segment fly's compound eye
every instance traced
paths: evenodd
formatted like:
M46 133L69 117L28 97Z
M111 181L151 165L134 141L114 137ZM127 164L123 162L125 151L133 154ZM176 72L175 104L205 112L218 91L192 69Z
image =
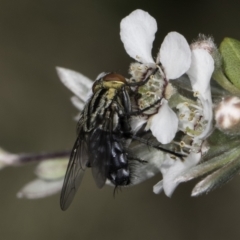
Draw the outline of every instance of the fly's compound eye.
M93 94L94 93L98 90L101 85L101 81L100 80L96 80L93 84L92 89Z
M110 73L108 74L103 77L103 81L113 81L120 82L118 81L125 83L126 83L126 79L121 75L116 73Z
M92 87L92 92L95 93L95 92L103 87L108 88L111 86L111 87L116 88L120 88L118 87L123 85L121 84L125 84L127 83L125 78L121 75L116 73L108 73L103 76L102 76L95 81ZM105 84L104 83L104 82L108 84L107 85ZM110 86L109 84L107 83L110 83L111 82ZM121 83L119 86L119 82Z

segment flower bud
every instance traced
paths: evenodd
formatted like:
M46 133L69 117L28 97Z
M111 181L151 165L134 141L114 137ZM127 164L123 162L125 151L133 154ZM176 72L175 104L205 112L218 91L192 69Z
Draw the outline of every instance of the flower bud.
M205 50L211 55L214 60L215 68L216 68L220 67L221 63L221 57L218 51L216 44L215 45L214 40L212 37L204 35L205 34L199 34L198 38L193 42L190 46L192 50L197 49L201 49Z
M207 51L211 54L216 50L216 46L212 37L208 37L203 34L199 34L198 38L194 41L192 42L191 47L192 50L197 48L199 49L203 49Z
M236 97L226 97L219 103L215 109L215 116L216 126L217 128L225 133L230 134L240 134L240 98Z

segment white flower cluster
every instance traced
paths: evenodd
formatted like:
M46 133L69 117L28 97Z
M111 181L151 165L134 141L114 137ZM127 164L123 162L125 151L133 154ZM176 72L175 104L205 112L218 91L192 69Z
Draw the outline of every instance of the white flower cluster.
M163 189L167 196L171 196L174 190L180 182L179 177L187 170L198 164L206 150L205 140L211 133L213 128L212 123L213 116L212 109L212 98L210 88L210 81L214 68L214 61L211 54L211 48L216 47L211 39L204 38L203 44L199 41L189 45L185 38L180 34L176 32L171 32L165 37L157 54L156 61L153 59L151 51L157 28L156 20L146 12L142 10L135 10L121 21L120 28L120 37L129 56L137 61L130 65L129 73L131 74L130 83L144 81L144 84L133 89L138 92L139 97L134 104L144 113L140 116L132 117L131 122L133 131L137 134L138 130L144 125L146 131L150 130L152 134L162 146L165 144L177 147L184 157L182 159L174 157L169 154L156 151L149 161L152 165L141 166L139 171L144 171L134 183L138 183L147 178L152 176L156 173L156 169L162 173L162 180L155 185L153 189L155 193L160 193ZM84 106L90 95L93 81L81 74L71 70L57 67L57 72L63 84L73 92L75 96L71 98L72 103L82 112ZM170 84L176 82L184 74L188 76L191 85L192 95L192 101L180 101L174 106L169 105L171 98L176 94L177 90ZM49 187L48 192L43 192L42 196L46 196L50 194L50 189L59 190L63 180L59 179L58 184ZM19 196L25 196L26 192L31 197L36 196L35 191L32 195L32 185L19 193ZM180 139L176 137L180 132ZM149 156L149 153L141 153ZM144 111L149 105L151 107ZM45 167L41 164L41 168Z
M214 61L207 48L198 43L192 44L191 49L185 38L180 34L176 32L170 32L164 39L157 56L156 61L153 60L151 52L155 34L157 30L157 24L154 18L144 11L140 10L135 10L121 21L121 28L120 35L126 51L130 56L138 62L131 65L130 70L133 79L140 81L145 79L149 69L157 69L158 74L151 77L159 80L159 89L152 94L150 93L146 96L153 96L154 101L157 97L161 102L156 113L144 119L147 121L146 130L150 129L152 133L160 143L165 144L171 143L174 139L178 131L182 131L190 140L188 145L183 141L178 143L184 149L188 148L187 155L184 159L174 159L167 153L164 162L159 167L164 179L154 186L154 192L159 193L163 189L168 196L170 196L178 184L177 177L184 171L195 165L200 161L203 151L202 147L205 139L210 133L212 129L212 101L210 89L210 81L214 68ZM169 80L175 80L184 74L187 74L190 80L194 97L196 97L195 104L183 103L179 103L177 107L178 114L168 105L168 101L172 94L169 94ZM146 100L144 102L152 102ZM142 125L145 122L141 121Z

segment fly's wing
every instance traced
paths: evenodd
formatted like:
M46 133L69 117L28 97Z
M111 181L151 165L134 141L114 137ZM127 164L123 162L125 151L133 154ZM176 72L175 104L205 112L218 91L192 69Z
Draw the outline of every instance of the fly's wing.
M108 175L109 166L111 161L111 143L112 145L111 138L111 134L109 131L105 131L101 129L97 128L92 133L90 138L89 147L89 157L92 169L92 173L97 186L101 189L103 187L106 181L106 179Z
M60 202L60 206L62 210L66 210L70 205L81 183L86 167L87 162L88 160L86 144L85 140L81 139L78 137L75 143L72 151L71 154L66 173L61 193Z

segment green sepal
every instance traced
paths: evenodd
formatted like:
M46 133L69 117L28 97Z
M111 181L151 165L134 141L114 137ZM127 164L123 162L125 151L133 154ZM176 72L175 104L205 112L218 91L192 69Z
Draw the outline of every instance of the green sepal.
M239 173L240 169L240 161L239 159L240 155L239 148L235 150L235 152L236 158L231 160L231 161L218 170L209 175L195 186L192 192L191 196L198 196L204 193L207 193L221 186L226 183L230 180L237 174Z

